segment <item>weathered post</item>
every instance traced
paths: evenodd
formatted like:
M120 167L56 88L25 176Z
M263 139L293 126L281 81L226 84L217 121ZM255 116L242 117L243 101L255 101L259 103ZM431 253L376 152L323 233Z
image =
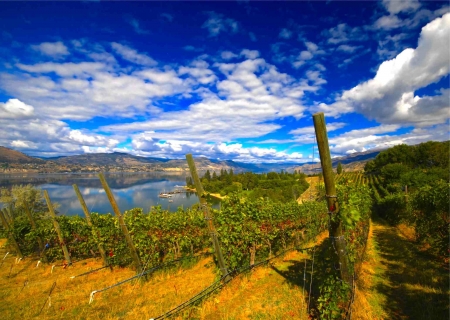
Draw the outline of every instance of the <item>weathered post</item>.
M86 217L87 222L89 226L90 227L95 240L98 239L98 235L93 226L89 210L88 209L83 197L77 185L73 183L73 187L76 194L78 198L84 213ZM97 241L96 241L100 253L102 257L104 266L108 266L108 263L105 251L102 245Z
M110 202L114 212L118 219L119 224L127 242L131 255L138 273L142 273L142 268L140 260L135 247L132 240L127 227L125 223L118 206L106 180L103 174L99 173L99 178L104 189Z
M0 210L0 218L4 227L5 228L14 247L18 254L19 258L23 258L23 255L17 242L12 231L12 230L5 217L4 212L3 210Z
M30 222L32 229L32 230L36 230L36 224L31 212L31 211L27 202L24 203L25 211L26 213L30 221ZM46 260L45 253L45 248L42 240L38 235L37 240L39 247L40 255L44 257L45 261Z
M330 153L325 121L324 114L321 112L313 115L313 118L315 130L322 168L323 175L325 186L327 202L330 218L330 224L329 235L332 241L337 254L338 261L340 266L339 270L340 270L341 279L350 284L351 282L351 275L349 274L348 261L346 254L345 241L342 231L342 226L341 222L337 217L339 210L339 206L337 197Z
M226 276L226 280L229 280L228 272L221 250L216 230L215 229L207 202L205 198L205 193L199 178L196 168L194 160L192 154L186 154L186 157L189 167L192 178L193 178L197 193L204 215L205 220L207 221L208 229L210 233L219 267L223 276Z
M57 233L60 243L62 247L65 259L68 265L71 265L72 263L67 247L64 241L58 221L56 219L56 215L54 211L54 209L48 194L47 190L44 190L44 197L46 201L52 220L55 230Z

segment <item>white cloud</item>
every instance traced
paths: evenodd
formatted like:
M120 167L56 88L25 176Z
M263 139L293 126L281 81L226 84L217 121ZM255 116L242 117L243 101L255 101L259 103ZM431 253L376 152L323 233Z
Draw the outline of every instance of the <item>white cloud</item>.
M169 22L172 22L174 18L173 15L172 15L168 13L162 13L161 16L163 18Z
M5 103L0 103L0 118L7 119L14 119L27 118L33 115L34 111L34 107L26 104L21 101L17 99L10 99Z
M310 126L308 127L304 127L295 129L290 131L289 134L295 135L304 134L314 134L315 132L314 126ZM329 132L337 130L342 128L347 125L346 123L338 122L335 122L331 123L327 123L326 126L327 132Z
M382 2L387 11L391 14L397 14L401 12L409 12L417 10L421 5L418 0L383 0Z
M127 22L133 27L134 31L138 34L149 34L149 31L142 28L140 23L137 19L131 18L132 19L127 19Z
M228 51L224 51L222 52L221 53L221 58L225 60L230 60L230 59L238 57L238 55L233 53L233 52Z
M311 91L317 88L297 81L286 74L278 72L276 68L254 55L254 59L248 59L235 64L223 63L216 63L215 67L222 71L225 79L217 82L218 95L210 92L204 97L202 101L191 105L188 110L165 112L148 121L108 126L102 129L113 132L132 132L153 130L154 132L146 136L151 136L151 141L167 140L178 141L187 139L196 142L219 141L232 141L237 138L258 137L279 129L280 125L271 122L276 119L291 116L297 118L302 117L305 109L298 100L302 95L304 91ZM200 121L202 125L197 125Z
M255 59L259 57L259 52L256 50L243 49L240 54L240 56L243 56L248 59Z
M353 46L345 44L342 44L335 50L348 53L352 53L361 48L363 47L361 46Z
M323 36L327 38L327 44L337 44L352 41L364 41L368 39L367 34L359 27L351 27L344 23L341 23L335 27L328 30L324 30L322 33Z
M207 29L210 37L218 36L221 32L225 32L236 33L239 29L239 24L234 20L230 18L226 18L221 14L213 12L208 12L209 19L205 21L202 27Z
M127 46L114 42L111 45L112 49L119 55L124 59L139 65L149 66L153 66L157 65L157 62L151 58L146 55L138 53L137 51Z
M413 93L417 90L437 82L443 77L449 74L450 66L448 52L450 37L450 14L446 14L441 18L436 19L428 24L422 29L416 49L409 48L402 52L393 59L383 62L378 69L374 78L358 85L350 90L344 91L334 104L330 105L320 104L317 109L324 111L331 116L337 116L342 113L355 111L361 113L370 119L374 119L382 123L412 123L423 126L445 122L448 118L449 98L449 89L442 89L438 95L418 97Z
M30 46L35 50L40 52L41 54L49 56L55 58L63 57L64 56L69 55L69 53L68 49L63 43L59 41L60 42L45 42L38 45L34 45Z
M396 134L394 133L401 127L396 125L383 125L376 127L354 130L329 139L331 153L339 154L344 154L369 150L374 150L385 149L400 144L405 144L412 145L432 140L435 141L441 141L448 140L448 124L441 124L443 125L432 126L424 128L416 128L406 133Z
M326 53L322 50L319 50L318 46L314 43L313 42L305 41L305 45L307 49L308 50L301 51L299 55L292 61L292 66L297 69L304 65L307 61L311 60L316 56L322 55Z
M402 25L402 21L395 15L389 15L387 16L383 16L376 20L374 24L375 29L382 29L389 30L401 27Z
M279 38L286 39L290 39L292 36L292 31L288 30L290 29L283 28L280 32L279 34Z

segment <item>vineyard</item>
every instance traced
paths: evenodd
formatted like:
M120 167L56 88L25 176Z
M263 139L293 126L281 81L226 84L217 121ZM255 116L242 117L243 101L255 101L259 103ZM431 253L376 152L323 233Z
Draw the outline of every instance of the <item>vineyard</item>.
M46 193L29 186L18 186L2 190L2 200L7 206L1 212L3 227L1 237L9 239L4 245L4 254L0 263L2 312L8 318L31 318L43 315L49 318L106 318L153 318L232 319L249 318L255 314L257 318L340 319L360 318L366 319L387 317L385 312L375 311L362 316L367 307L363 305L361 293L371 287L362 281L368 272L367 261L378 263L374 257L376 249L370 238L374 228L379 234L383 232L393 239L396 232L379 225L371 226L371 217L373 213L391 221L404 223L414 230L415 241L428 245L429 252L442 261L448 262L448 245L445 232L448 225L448 183L439 180L434 187L425 186L409 190L393 192L393 187L384 174L356 172L333 173L324 165L324 183L319 183L311 200L278 202L265 197L250 199L233 192L223 199L220 210L212 209L208 204L191 155L186 155L201 204L189 209L180 208L174 213L153 206L149 212L136 208L120 213L103 174L99 175L115 214L90 213L76 184L74 189L87 217L56 215L57 208ZM438 320L444 310L440 304L436 310L426 311ZM387 244L389 237L380 239L379 246ZM39 283L45 284L44 291L39 289ZM33 294L41 300L34 303ZM410 250L406 243L402 250ZM434 274L431 279L442 279ZM442 302L441 291L437 300ZM23 304L30 305L25 311Z

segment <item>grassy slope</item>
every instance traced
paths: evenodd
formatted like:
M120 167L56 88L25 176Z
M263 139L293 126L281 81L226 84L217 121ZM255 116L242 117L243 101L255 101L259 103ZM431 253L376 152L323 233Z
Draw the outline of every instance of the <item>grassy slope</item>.
M187 300L217 280L217 272L210 256L183 268L176 268L153 275L147 282L135 283L131 282L104 292L97 293L93 303L89 305L89 294L94 290L98 290L134 275L133 271L127 268L117 268L112 272L106 269L71 280L70 276L76 275L101 266L100 262L93 259L77 262L71 267L65 270L58 266L51 274L51 265L42 265L36 268L36 260L26 259L18 264L14 263L15 256L8 255L0 269L0 313L3 319L126 319L147 319L155 317ZM302 290L303 281L292 281L291 269L299 265L302 269L306 258L310 267L311 263L309 255L293 251L276 259L268 266L262 266L245 275L240 275L221 290L197 306L184 311L177 319L187 318L200 319L307 319L307 293L303 297ZM56 286L51 299L52 305L48 308L47 294L55 281ZM0 248L0 260L6 254L6 248ZM321 242L326 236L325 232L317 241ZM39 310L45 302L45 307L38 317ZM304 278L300 273L293 276ZM307 289L310 281L306 280ZM26 279L29 283L24 287Z
M217 272L211 257L201 259L181 268L176 268L155 274L146 282L136 283L132 282L95 295L94 303L88 304L90 292L106 287L134 275L133 271L127 268L117 268L112 272L105 269L89 275L70 280L70 276L79 274L102 265L93 259L78 262L68 269L57 268L51 273L51 265L42 265L36 269L36 261L29 258L15 265L13 255L8 255L0 267L0 313L3 319L147 319L155 317L185 301L217 280ZM430 256L418 250L417 246L402 235L397 228L391 227L379 219L371 224L366 259L362 266L357 282L355 302L352 309L352 319L449 319L449 304L448 271ZM303 296L303 286L309 287L311 256L295 251L274 260L269 266L262 266L245 275L240 275L220 291L197 306L186 310L176 319L307 319L306 305L308 301L307 290ZM54 281L56 286L52 294L51 307L47 303L39 317L38 313L45 301ZM323 233L316 244L328 245L323 241L328 234ZM305 259L307 262L306 283L303 278ZM6 248L2 247L0 251L0 260L6 254ZM316 258L317 270L321 262ZM29 283L24 287L26 279Z
M431 256L419 251L418 247L401 234L397 228L390 226L382 220L377 219L373 223L371 229L372 234L368 243L367 260L363 265L360 277L358 281L358 291L354 306L354 319L429 319L435 320L449 319L449 275L447 270Z

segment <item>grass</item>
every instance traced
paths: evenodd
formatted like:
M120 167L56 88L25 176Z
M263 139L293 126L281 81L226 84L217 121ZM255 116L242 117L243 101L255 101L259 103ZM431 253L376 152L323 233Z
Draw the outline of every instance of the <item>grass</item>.
M198 293L218 279L218 274L211 257L204 258L182 268L176 267L149 277L148 281L130 282L115 288L95 294L93 304L88 304L91 291L101 289L135 275L134 271L128 268L105 269L74 279L70 277L102 266L100 260L90 259L77 262L71 267L64 269L58 265L51 274L51 265L41 265L36 268L36 261L28 258L15 265L15 256L8 255L0 269L0 313L4 319L149 319L168 311ZM303 261L311 258L306 254L293 251L273 260L271 265L259 267L246 274L239 275L223 288L198 305L188 309L177 315L174 319L307 319L306 298L297 285L292 283L285 272L295 265L304 265ZM51 307L48 303L49 290L56 281L56 286L51 296ZM1 259L6 252L2 239L0 253ZM324 233L319 241L326 237ZM43 305L43 311L38 314ZM24 286L25 281L29 282Z
M0 312L2 319L147 319L160 315L192 297L218 279L218 272L211 257L202 258L154 274L145 281L133 282L96 294L93 303L88 304L91 291L104 288L136 274L129 268L104 269L73 280L69 277L100 267L101 260L90 259L78 262L66 269L58 266L51 273L51 265L41 265L36 268L36 260L28 258L16 264L14 255L8 255L0 267ZM449 304L448 271L435 259L419 249L404 234L410 235L405 228L397 229L378 219L371 223L366 255L357 280L355 299L352 309L352 319L449 319ZM189 308L177 315L174 319L308 319L307 307L309 300L308 291L310 284L312 256L306 253L292 251L272 261L270 265L259 267L250 272L237 276L231 282L199 304ZM310 307L314 309L314 301L318 296L318 288L327 269L330 265L326 257L329 245L326 231L315 241L320 247L316 250ZM5 239L0 241L0 260L6 254ZM48 306L48 295L53 283L57 283ZM306 282L302 279L306 272Z
M428 319L432 320L449 319L449 273L433 256L421 251L412 241L414 235L404 226L399 229L389 225L384 221L378 218L372 223L367 250L367 258L361 269L360 277L357 283L357 292L353 312L353 319Z

